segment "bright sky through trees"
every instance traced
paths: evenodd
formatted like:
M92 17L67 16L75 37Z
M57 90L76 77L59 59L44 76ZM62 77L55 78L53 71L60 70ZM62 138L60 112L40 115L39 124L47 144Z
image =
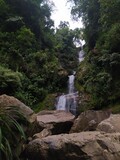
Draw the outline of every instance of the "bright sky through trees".
M72 21L70 11L70 4L66 2L68 1L66 0L50 0L54 2L55 6L54 12L53 12L51 17L55 22L55 27L59 27L58 26L60 23L60 21L68 21L70 25L71 30L72 29L76 28L80 28L82 27L82 23L80 22L78 22Z

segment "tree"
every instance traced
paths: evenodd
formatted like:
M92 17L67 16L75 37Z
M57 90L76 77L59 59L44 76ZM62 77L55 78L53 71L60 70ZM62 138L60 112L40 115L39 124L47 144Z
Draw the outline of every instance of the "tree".
M119 13L120 6L120 2L119 0L113 1L112 0L108 1L103 0L99 0L100 2L100 11L101 15L100 13L101 17L100 20L102 25L102 29L105 31L108 31L106 30L110 29L111 25L116 23L120 23L120 11Z
M67 69L69 71L67 72L72 71L77 67L77 49L74 43L74 38L75 40L76 35L75 31L71 29L69 29L69 23L67 22L60 22L59 28L57 28L55 36L56 41L56 45L55 48L58 54L58 57L63 68Z
M67 28L65 27L69 28L69 22L67 21L60 21L60 23L58 27L61 29L63 28Z
M85 92L85 93L89 94L90 100L90 105L92 102L92 108L94 105L94 108L99 109L103 107L101 106L109 105L110 103L114 103L119 101L120 96L120 88L119 90L120 82L120 73L119 69L120 65L120 45L119 47L120 41L120 11L119 13L120 5L120 1L118 0L114 1L110 0L111 1L101 0L73 0L71 1L75 3L74 4L71 12L74 18L78 18L77 19L82 17L82 19L84 26L83 31L84 29L84 37L87 43L86 44L88 48L88 52L86 56L85 61L81 64L80 65L79 70L78 83L83 86L81 87ZM84 67L84 71L80 71L83 69L80 67Z
M96 43L99 33L100 26L99 22L100 14L100 4L98 0L79 0L81 1L77 0L72 0L74 4L71 11L72 14L74 19L78 20L79 18L83 18L82 19L84 26L84 33L85 37L84 35L85 40L88 45L89 49L93 49Z
M53 81L57 74L56 71L59 65L56 56L55 58L54 45L54 32L53 28L52 28L54 24L50 17L51 15L52 7L51 3L47 0L46 1L40 0L30 0L28 1L24 0L18 1L20 0L0 0L0 56L1 62L0 60L1 69L0 67L1 73L1 94L5 93L7 94L11 94L19 98L31 106L36 104L44 98L48 92L52 92L56 85L56 80L53 87L48 79L50 76L50 80ZM22 76L21 80L18 74L19 72ZM45 63L44 65L43 60ZM20 84L19 82L20 79Z

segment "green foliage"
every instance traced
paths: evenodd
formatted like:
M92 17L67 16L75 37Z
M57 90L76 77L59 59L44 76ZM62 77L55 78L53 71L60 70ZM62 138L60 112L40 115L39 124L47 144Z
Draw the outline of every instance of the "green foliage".
M81 63L80 66L79 70L77 74L77 83L76 81L79 91L89 95L89 100L87 105L86 103L86 108L90 108L91 107L97 109L101 108L101 107L109 102L109 97L111 94L111 90L112 78L110 74L104 70L101 70L101 64L98 60L98 56L92 55L93 54L92 52L87 55L84 61L84 62Z
M21 140L22 139L25 139L25 135L23 130L19 123L18 123L16 119L21 118L19 117L23 117L22 116L18 110L17 108L13 107L8 107L0 106L0 159L11 160L15 159L19 159L18 155L16 155L15 150L17 146L19 143L19 136Z
M99 22L100 12L99 13L100 8L100 4L98 0L79 0L81 1L77 0L70 0L73 1L73 6L71 12L74 19L78 20L79 18L83 18L82 19L84 26L84 38L89 48L89 49L93 49L94 47L99 34L100 26Z
M80 64L77 75L77 80L76 82L78 87L81 92L84 92L88 94L90 98L88 104L88 106L92 106L92 108L99 109L104 107L110 104L113 104L119 101L120 95L120 88L119 90L120 82L120 69L119 71L120 63L120 11L119 13L120 6L120 2L119 0L113 1L99 0L73 0L74 3L71 12L73 16L73 18L77 19L81 17L84 25L84 37L86 41L86 45L88 49L88 52L86 57L84 61Z
M25 52L26 49L30 48L32 49L30 50L35 49L35 43L36 45L35 37L33 32L31 32L31 30L25 27L21 27L20 30L17 31L16 39L18 44L20 44L19 49L20 50L21 48L22 51L20 52Z
M12 95L23 101L25 103L33 108L41 101L45 98L48 93L55 92L60 90L66 87L66 81L67 74L58 75L61 67L60 63L56 55L55 50L55 34L52 28L54 24L50 17L51 15L52 6L50 2L41 0L42 1L36 1L32 0L28 1L24 0L21 1L17 0L13 1L9 0L1 0L0 3L0 47L0 60L1 58L0 65L0 80L0 94L6 93L7 94ZM65 81L61 79L65 77Z
M0 0L0 28L2 23L3 23L4 18L6 18L8 14L8 6L5 2L4 0Z
M110 52L119 52L120 50L120 44L119 46L120 40L120 23L117 23L113 24L107 34L105 43L105 47L108 49L109 49Z
M55 49L56 49L58 57L63 68L65 68L69 73L72 69L72 71L76 69L77 68L78 60L77 60L78 58L76 46L74 44L74 40L76 37L76 32L78 32L77 30L73 30L69 29L68 24L69 26L68 22L60 22L59 28L57 30L55 35L56 43Z
M37 45L34 34L28 29L24 27L22 27L19 31L15 32L0 32L0 44L1 48L0 49L0 53L1 63L5 65L9 68L10 68L15 71L24 71L28 68L26 68L27 58L29 54L37 49Z
M56 94L48 94L45 99L36 106L35 111L36 112L38 112L42 110L51 110L55 109L55 102Z
M114 23L119 23L120 21L120 11L119 13L120 5L120 1L118 0L114 1L110 0L110 1L103 0L99 0L100 4L100 13L101 15L100 20L103 27L102 26L102 30L107 31L108 31L109 28L110 30L111 25L116 24Z
M85 86L85 90L91 94L91 103L95 103L93 105L97 107L101 107L104 103L106 101L107 103L110 95L111 89L111 87L110 89L111 85L112 79L110 75L108 75L110 74L105 72L101 72L97 74L96 74L95 78L92 74L91 78L89 78L86 82L84 88Z
M19 89L21 87L22 83L21 84L22 78L22 74L18 72L13 72L12 70L8 69L5 68L0 66L0 94L8 93L7 94L15 93L15 91Z

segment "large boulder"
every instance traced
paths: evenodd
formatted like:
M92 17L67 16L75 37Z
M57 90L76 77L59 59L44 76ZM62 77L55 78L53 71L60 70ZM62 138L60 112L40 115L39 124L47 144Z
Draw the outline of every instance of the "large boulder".
M4 94L5 95L0 95L0 105L2 108L6 108L8 109L9 107L13 107L12 109L23 115L24 119L23 121L23 118L20 116L14 116L14 112L13 111L13 116L22 126L24 132L27 133L27 131L29 127L30 123L31 125L35 119L35 115L33 111L34 110L32 110L27 106L23 103L14 97L13 96L9 96ZM21 137L18 133L14 131L13 134L14 132L14 136L17 141L17 143L15 140L15 143L12 149L14 150L15 154L15 155L19 156L23 150L24 146L24 142L25 143L23 139L21 139ZM8 134L9 136L9 133ZM9 139L10 141L10 138Z
M5 95L1 95L0 98L0 106L6 107L13 106L11 107L16 107L17 109L18 110L22 113L25 118L30 122L33 122L35 119L35 115L32 109L31 109L23 103L16 98L12 96L10 96L3 94Z
M42 134L42 137L44 137L44 133L43 135L44 132L46 137L46 134L48 137L48 133L52 134L56 135L54 134L69 133L70 130L73 124L73 123L75 116L73 115L69 112L53 110L54 111L42 111L38 113L36 117L36 121L35 121L33 126L30 128L30 132L28 133L33 132L29 135L31 136L37 133L37 135L41 135ZM41 132L42 130L42 132L43 133L38 133ZM35 135L34 137L36 137Z
M120 132L120 114L113 115L113 114L107 119L106 119L100 123L97 127L97 130L107 132L107 133Z
M27 146L25 152L25 157L29 160L120 160L120 133L109 134L105 134L95 131L93 132L85 132L69 134L65 134L49 136L45 138L40 139L36 139L30 142Z
M76 120L75 120L70 132L71 133L79 132L84 131L91 131L96 130L97 125L102 121L105 119L106 119L110 116L110 112L108 111L99 111L89 110L87 111L86 111L80 114Z

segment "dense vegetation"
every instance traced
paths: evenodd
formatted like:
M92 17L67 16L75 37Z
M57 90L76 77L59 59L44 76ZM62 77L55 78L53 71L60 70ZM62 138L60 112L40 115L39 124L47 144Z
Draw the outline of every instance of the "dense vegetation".
M28 105L34 108L34 106L38 105L47 95L52 93L59 92L64 89L67 85L67 76L70 71L77 67L76 63L77 51L75 46L73 42L73 38L75 38L77 30L76 31L70 30L66 22L61 22L60 26L55 33L54 26L54 21L50 18L53 6L53 4L48 1L38 0L13 0L0 0L0 94L5 94L12 95L18 98Z
M79 90L88 94L89 100L89 105L93 108L99 109L109 105L111 104L115 104L120 103L120 68L119 70L120 64L120 11L119 13L120 7L120 1L118 0L112 1L114 0L108 0L110 1L104 0L72 0L73 7L72 8L71 12L73 16L74 19L79 19L81 16L83 21L84 26L84 30L83 28L84 33L83 35L86 42L86 53L87 53L86 57L84 61L79 67L79 69L77 77L77 83ZM120 107L118 108L117 106L117 112L120 111Z
M87 94L90 99L90 106L97 109L110 104L113 103L119 102L120 88L119 72L120 60L120 12L119 14L120 4L119 0L114 1L98 0L70 0L73 6L71 11L73 18L79 20L82 16L83 25L84 25L83 29L78 29L73 30L69 29L69 22L61 22L58 28L54 31L54 23L50 16L54 5L48 1L38 0L28 0L30 1L22 0L0 0L0 94L6 94L15 96L30 106L36 109L36 106L43 106L40 102L48 98L50 94L63 91L67 85L67 75L78 68L77 81L78 90ZM85 39L86 43L85 47L86 53L86 58L78 67L77 58L77 50L74 44L74 40L79 39L80 35L82 35L81 39Z
M53 4L48 1L40 0L0 0L0 95L5 94L14 96L36 111L38 111L45 108L50 109L54 107L54 100L57 92L61 92L67 87L67 82L68 74L77 67L77 50L74 44L74 40L78 37L77 34L79 31L79 29L73 30L69 29L69 25L68 22L61 22L55 33L54 26L54 21L50 18ZM21 151L22 142L25 138L24 132L20 124L25 121L17 108L13 107L6 107L0 105L0 159L9 160L19 160L19 156Z

